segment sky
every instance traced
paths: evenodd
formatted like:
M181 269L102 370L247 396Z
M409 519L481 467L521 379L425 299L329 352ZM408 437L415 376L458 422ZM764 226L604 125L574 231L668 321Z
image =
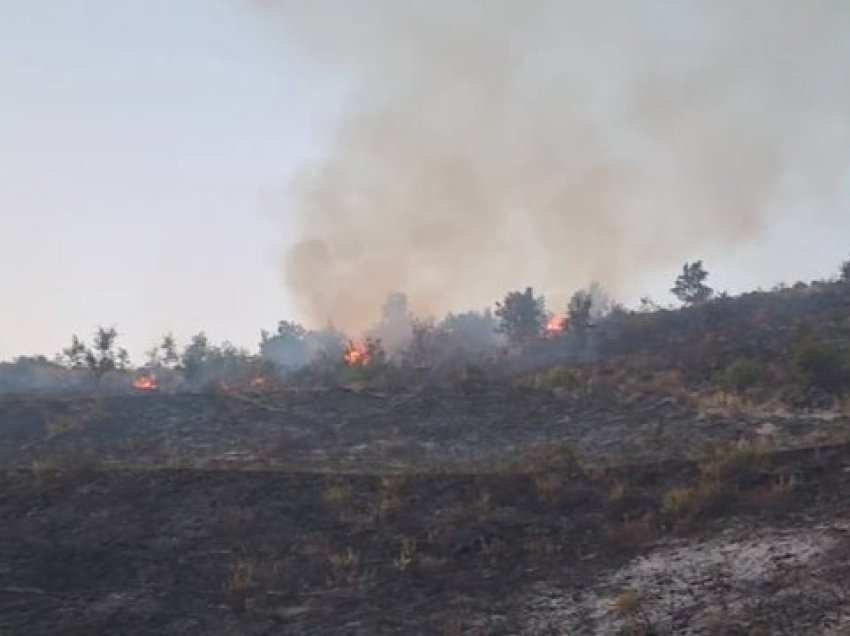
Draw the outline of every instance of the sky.
M295 303L285 284L285 251L298 240L299 218L287 209L286 184L323 154L345 100L344 79L287 40L286 30L267 23L271 16L240 0L0 0L0 360L23 354L55 354L70 341L71 334L89 335L99 325L115 325L135 361L164 333L173 332L181 342L202 329L215 341L227 340L253 349L262 329L271 329L282 318L299 318ZM818 216L791 199L764 231L731 249L719 245L693 256L705 259L716 288L736 292L760 286L832 276L850 252L850 176L827 203L839 213ZM667 266L644 271L628 303L647 293L663 303L676 271Z
M172 330L181 340L202 329L214 339L255 346L261 328L271 328L291 311L279 269L289 231L276 203L284 184L319 144L319 113L334 110L314 84L294 76L284 42L260 28L257 14L240 3L212 0L41 0L37 2L0 0L0 309L0 359L26 353L53 354L67 344L73 332L86 336L100 324L117 326L123 342L137 358L161 334Z

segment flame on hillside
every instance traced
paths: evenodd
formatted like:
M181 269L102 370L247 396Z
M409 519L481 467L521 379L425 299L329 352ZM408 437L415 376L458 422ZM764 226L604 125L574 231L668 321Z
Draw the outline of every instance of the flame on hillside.
M362 366L368 364L370 358L368 348L364 345L355 343L350 340L343 355L343 360L347 366Z
M138 377L133 382L134 388L141 391L156 391L159 387L158 379L155 374L149 374Z
M545 335L549 338L555 337L565 331L568 320L566 315L560 314L552 314L548 320L545 329Z

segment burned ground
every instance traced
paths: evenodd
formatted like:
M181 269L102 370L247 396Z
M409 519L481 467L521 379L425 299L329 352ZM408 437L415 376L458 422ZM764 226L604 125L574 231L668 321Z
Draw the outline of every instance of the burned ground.
M644 623L679 634L697 618L704 626L730 603L737 606L719 633L744 633L761 623L786 629L772 633L837 633L847 619L847 497L850 492L850 450L843 446L770 454L722 505L684 523L663 508L664 492L695 479L698 469L692 462L680 461L587 471L569 462L548 464L543 460L529 473L452 474L392 473L377 475L254 470L150 469L7 470L2 476L0 555L5 579L0 592L0 628L5 633L53 634L132 633L362 634L391 633L626 633ZM758 561L758 568L724 571L723 564L745 558ZM617 609L617 599L630 590L640 597L636 607ZM794 487L778 496L773 487L781 474L793 479ZM738 590L748 595L730 599L723 589ZM671 590L670 576L682 579ZM771 601L780 591L785 601Z
M466 388L426 388L388 393L366 389L285 390L251 394L150 395L51 399L9 398L0 402L0 418L10 424L0 429L0 459L8 466L61 462L70 457L111 466L211 467L232 464L238 467L372 470L376 468L437 471L491 469L493 464L507 464L536 449L564 444L588 461L611 463L695 457L711 445L758 439L780 448L803 446L845 439L850 417L845 411L795 412L773 406L748 405L664 386L552 390L489 383Z
M801 379L783 371L799 338L845 339L847 291L834 285L819 295L808 290L725 301L679 314L636 316L625 326L612 323L594 358L567 362L571 373L468 379L453 382L311 387L270 387L262 391L46 397L8 396L0 399L0 572L0 633L53 634L658 634L848 633L848 497L850 493L850 416L840 395L805 409L782 398ZM744 393L730 393L714 384L714 373L743 355L774 369L766 382Z

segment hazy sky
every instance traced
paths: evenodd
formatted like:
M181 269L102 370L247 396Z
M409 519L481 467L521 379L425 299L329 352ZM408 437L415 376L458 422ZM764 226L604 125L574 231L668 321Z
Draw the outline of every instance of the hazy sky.
M66 345L72 333L87 335L99 324L116 325L135 360L162 332L173 331L181 341L202 328L214 339L254 347L260 328L271 328L281 318L296 317L284 283L284 254L297 235L283 192L294 172L322 154L344 94L327 67L318 67L286 41L285 28L263 22L270 17L246 2L233 0L0 0L0 360L24 353L53 354ZM850 253L850 178L822 204L837 209L828 222L814 222L806 205L776 210L774 224L751 242L694 255L706 259L717 287L735 291L776 282L830 276ZM642 286L628 302L647 292L663 302L676 268L645 272Z
M216 340L227 338L253 347L261 327L271 327L289 311L281 274L281 248L290 238L275 203L290 174L317 146L318 115L332 110L312 84L290 67L285 47L258 27L258 16L243 4L221 0L0 0L0 358L28 352L51 353L63 347L72 332L88 335L98 323L116 325L133 354L145 349L158 334L170 329L183 338L203 328Z

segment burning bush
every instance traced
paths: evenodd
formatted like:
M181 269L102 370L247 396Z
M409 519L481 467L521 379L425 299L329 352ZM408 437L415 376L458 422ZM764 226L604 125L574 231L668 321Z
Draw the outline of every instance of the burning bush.
M155 373L145 373L135 378L132 384L135 389L148 392L157 391L159 388L159 379Z
M388 366L387 357L380 340L373 338L368 338L362 343L356 343L350 340L343 355L343 360L345 367L345 372L342 379L346 381L368 381L376 379L385 372Z

